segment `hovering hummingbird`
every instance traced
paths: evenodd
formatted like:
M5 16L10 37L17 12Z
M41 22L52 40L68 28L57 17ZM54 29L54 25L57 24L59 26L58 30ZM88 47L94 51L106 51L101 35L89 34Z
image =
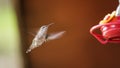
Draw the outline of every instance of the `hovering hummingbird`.
M51 24L41 26L41 27L33 40L31 45L27 51L25 52L28 53L35 48L39 47L40 46L45 42L47 41L56 39L61 37L66 31L63 31L51 34L47 34L48 28L50 26L54 24L55 23L49 23Z

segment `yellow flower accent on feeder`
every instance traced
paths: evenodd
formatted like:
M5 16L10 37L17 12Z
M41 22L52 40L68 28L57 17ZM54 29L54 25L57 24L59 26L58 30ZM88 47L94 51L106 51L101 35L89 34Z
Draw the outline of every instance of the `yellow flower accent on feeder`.
M108 14L104 17L105 18L98 23L100 24L105 24L109 22L115 17L116 11L114 11L110 14Z

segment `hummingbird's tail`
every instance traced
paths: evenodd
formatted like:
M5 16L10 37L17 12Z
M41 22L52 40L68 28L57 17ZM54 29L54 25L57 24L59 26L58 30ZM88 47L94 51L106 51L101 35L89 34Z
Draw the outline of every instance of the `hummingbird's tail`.
M31 49L29 49L25 52L27 53L31 52Z

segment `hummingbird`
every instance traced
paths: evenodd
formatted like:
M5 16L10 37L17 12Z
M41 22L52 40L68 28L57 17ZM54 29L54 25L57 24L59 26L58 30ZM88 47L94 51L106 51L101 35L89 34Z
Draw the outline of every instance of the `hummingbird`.
M50 40L52 40L60 38L66 31L62 31L55 33L48 34L47 32L49 27L50 26L54 24L55 23L49 23L51 24L41 26L39 30L32 41L32 43L29 48L26 52L27 53L32 52L30 51L40 46L44 43Z

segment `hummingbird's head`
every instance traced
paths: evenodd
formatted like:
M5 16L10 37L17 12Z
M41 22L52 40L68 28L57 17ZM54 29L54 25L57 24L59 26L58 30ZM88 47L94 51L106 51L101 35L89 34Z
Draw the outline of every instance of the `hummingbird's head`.
M53 24L55 23L51 23L47 25L44 25L40 28L42 32L47 31L48 27L52 25Z

